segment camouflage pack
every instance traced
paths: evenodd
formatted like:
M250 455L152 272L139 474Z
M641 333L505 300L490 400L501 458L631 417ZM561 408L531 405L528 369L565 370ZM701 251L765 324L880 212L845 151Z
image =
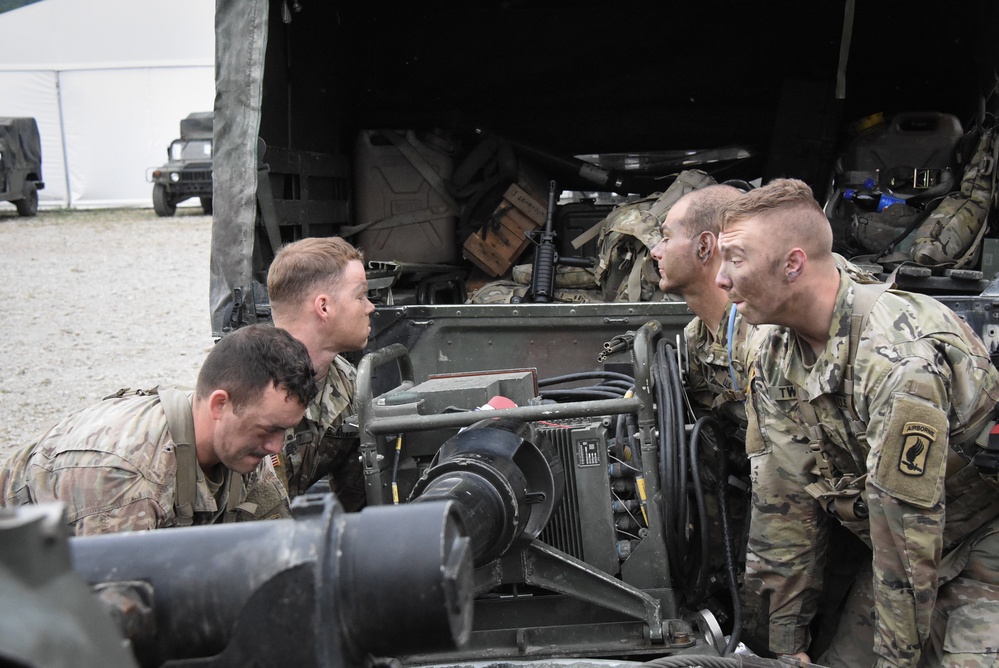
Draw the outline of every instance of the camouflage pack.
M924 266L965 268L976 264L980 253L982 239L988 228L987 220L990 209L994 206L996 177L995 161L999 152L999 144L996 140L994 127L983 131L975 152L967 164L959 190L947 195L917 229L912 246L912 260Z
M501 280L490 282L472 293L465 303L471 304L503 304L514 303L524 297L529 290L532 265L516 265L512 272L514 280ZM556 287L551 299L555 303L599 303L603 301L601 293L596 287L591 274L588 270L577 268L560 267L556 277Z
M469 304L511 304L514 298L522 298L528 290L528 286L509 280L498 280L486 284L472 293L465 302Z
M555 282L555 288L588 289L599 287L592 268L576 267L559 265L556 267ZM531 285L533 270L533 264L520 264L513 267L511 271L511 277L516 283L527 286Z
M604 301L613 302L658 301L665 296L658 288L659 277L650 252L661 239L660 226L672 205L684 195L694 190L717 183L711 176L700 170L684 170L665 192L651 195L640 200L618 205L598 224L572 241L573 248L579 248L597 236L597 264L594 274Z
M891 246L896 239L912 225L916 225L916 220L921 214L916 208L900 203L889 206L880 212L866 212L860 211L852 215L850 222L850 237L865 251L869 253L878 253Z

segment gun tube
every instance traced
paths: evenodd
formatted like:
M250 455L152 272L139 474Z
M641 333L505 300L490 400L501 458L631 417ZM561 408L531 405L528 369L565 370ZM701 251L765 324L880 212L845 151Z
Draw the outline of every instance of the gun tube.
M475 566L480 566L502 555L520 538L533 539L541 532L564 493L565 485L563 465L554 446L528 423L512 418L490 418L476 423L445 442L433 464L414 487L411 501L418 502L449 500L455 502L468 529Z
M296 519L74 538L70 542L75 571L91 584L143 581L152 584L156 633L146 645L132 641L141 665L159 665L166 661L221 655L230 663L254 646L259 660L260 634L272 639L289 665L347 666L362 665L365 653L383 656L462 646L471 634L472 569L468 539L454 503L441 503L367 508L358 513L345 513L331 495L298 497L295 502Z

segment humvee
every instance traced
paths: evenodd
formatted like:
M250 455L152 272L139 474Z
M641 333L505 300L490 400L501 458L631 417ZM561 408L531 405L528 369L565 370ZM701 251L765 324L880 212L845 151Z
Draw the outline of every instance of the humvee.
M172 141L167 149L168 159L167 163L149 172L149 179L154 183L152 196L155 213L161 217L169 217L175 215L177 205L190 198L199 198L203 212L207 215L212 214L212 142L213 112L193 112L180 121L180 137Z
M38 209L38 191L44 188L41 166L41 143L37 124L34 118L26 117L0 118L0 201L7 201L14 204L19 215L25 217L36 216Z
M365 249L375 310L369 347L358 359L357 417L369 504L354 520L360 524L425 501L464 498L465 531L475 540L470 632L450 645L389 650L399 621L413 622L398 568L385 568L348 593L385 615L384 633L344 661L353 665L626 665L653 658L657 665L776 665L766 659L730 656L742 637L759 653L767 646L742 633L757 611L743 610L737 590L747 487L736 445L691 418L684 398L682 329L692 316L682 301L520 301L465 303L476 287L504 280L539 254L550 226L558 256L594 256L600 249L584 240L617 205L664 191L686 169L749 186L783 175L807 181L830 216L837 250L884 273L898 265L901 286L931 293L956 311L996 350L995 236L985 220L976 249L962 266L928 267L885 259L904 250L916 226L862 216L846 190L889 189L919 211L957 182L996 115L998 6L986 0L952 2L684 3L500 0L424 3L221 0L217 4L217 80L210 319L214 336L270 317L266 271L280 245L305 236L342 235ZM255 612L268 609L256 596L232 633L262 652L280 641L289 663L315 647L286 641L293 624L271 634ZM387 530L371 555L404 553L408 545ZM829 612L816 619L816 643L829 631ZM490 410L487 405L501 394L517 406ZM873 235L860 227L863 219L888 228ZM544 189L554 181L559 187L546 206Z

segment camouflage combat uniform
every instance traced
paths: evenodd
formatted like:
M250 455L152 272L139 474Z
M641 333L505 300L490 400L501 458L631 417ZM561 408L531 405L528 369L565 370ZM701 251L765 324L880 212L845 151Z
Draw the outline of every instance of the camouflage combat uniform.
M730 370L728 346L728 321L732 304L727 307L717 332L711 333L701 319L695 316L684 330L688 356L688 384L691 395L695 402L703 408L714 411L737 424L743 431L746 425L745 396L744 388L748 385L749 371L758 351L773 328L769 326L755 327L745 322L740 314L735 315L733 350L734 354ZM733 389L733 372L739 387Z
M84 535L171 527L179 524L176 511L178 458L158 394L110 398L84 409L60 421L31 446L13 455L0 470L0 505L8 506L57 501L66 503L69 522L77 535ZM254 473L226 481L231 472L220 465L211 479L196 465L196 485L194 503L194 525L241 519L259 519L290 516L289 502L266 457Z
M747 443L753 474L753 514L746 579L770 599L770 647L776 653L792 653L808 649L808 626L821 588L829 517L835 517L873 548L871 579L857 588L870 591L868 609L847 610L831 652L817 660L823 665L940 666L944 656L965 666L993 665L999 639L999 490L967 462L976 442L991 425L999 389L999 377L982 342L953 312L929 297L889 290L876 299L851 355L851 327L857 284L842 272L828 342L817 360L809 346L795 335L778 329L760 353L749 390L752 403ZM863 594L852 599L862 605Z
M363 507L366 499L362 467L359 458L359 436L345 432L344 425L346 418L354 414L353 398L356 392L356 369L343 357L337 356L331 364L321 390L307 409L302 423L288 433L282 454L276 466L278 476L286 484L291 498L305 493L309 488L329 474L331 487L346 510L355 511Z
M695 402L739 424L744 432L747 419L744 405L745 393L749 380L749 373L759 351L776 327L771 325L754 326L746 323L738 312L732 315L730 303L716 332L711 333L699 317L694 317L685 329L689 368L688 381L689 390ZM834 253L834 261L855 280L862 283L879 283L876 276ZM734 354L730 370L728 346L728 334L729 318L735 316L733 350ZM733 374L738 387L733 388Z

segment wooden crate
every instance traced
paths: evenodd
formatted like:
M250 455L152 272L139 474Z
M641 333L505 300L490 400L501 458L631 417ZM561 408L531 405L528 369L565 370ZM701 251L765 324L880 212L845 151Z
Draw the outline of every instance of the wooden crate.
M463 256L492 277L498 277L507 273L530 243L529 234L545 224L547 205L518 184L512 184L505 193L503 199L494 211L489 223L466 239L463 248Z

